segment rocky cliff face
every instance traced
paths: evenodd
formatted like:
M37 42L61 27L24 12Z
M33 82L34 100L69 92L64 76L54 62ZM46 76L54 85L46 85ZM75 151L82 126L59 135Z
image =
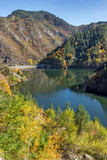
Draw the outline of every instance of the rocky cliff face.
M68 37L75 33L77 29L76 27L70 25L61 19L47 12L40 11L38 12L29 12L21 10L17 10L12 13L12 14L5 18L3 17L0 18L0 60L1 62L5 61L5 56L8 60L8 64L24 64L28 63L28 60L31 59L37 61L46 56L46 54L59 45Z

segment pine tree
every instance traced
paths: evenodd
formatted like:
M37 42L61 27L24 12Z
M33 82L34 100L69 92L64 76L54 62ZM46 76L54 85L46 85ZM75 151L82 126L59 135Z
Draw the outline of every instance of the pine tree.
M79 107L77 109L75 113L76 125L78 125L78 133L79 133L84 129L86 125L89 121L90 120L90 116L86 110L85 109L83 105L79 105Z

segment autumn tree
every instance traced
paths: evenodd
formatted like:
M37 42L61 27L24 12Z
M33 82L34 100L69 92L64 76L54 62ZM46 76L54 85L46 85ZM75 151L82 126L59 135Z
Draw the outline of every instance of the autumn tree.
M73 144L74 143L76 138L77 128L75 125L75 119L74 115L75 115L73 110L70 110L72 109L68 106L63 112L60 119L60 123L62 128L62 136L65 142L69 144Z

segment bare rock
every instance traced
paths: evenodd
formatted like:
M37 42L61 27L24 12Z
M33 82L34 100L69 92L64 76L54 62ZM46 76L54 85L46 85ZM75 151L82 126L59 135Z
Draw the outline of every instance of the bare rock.
M94 160L90 155L86 154L82 156L84 157L83 158L86 160Z
M1 157L0 155L0 160L5 160Z

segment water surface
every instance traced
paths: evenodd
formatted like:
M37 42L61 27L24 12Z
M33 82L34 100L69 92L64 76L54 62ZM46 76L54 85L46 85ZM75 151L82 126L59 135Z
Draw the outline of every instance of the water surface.
M21 88L21 92L25 94L29 93L28 92L28 90L31 94L37 101L40 106L44 106L45 110L49 107L51 103L53 104L55 108L59 105L63 110L65 107L66 102L70 102L71 106L71 108L75 111L80 104L84 105L85 109L89 112L92 120L96 115L100 120L101 122L106 128L107 126L107 98L102 96L98 96L94 94L90 94L84 93L84 88L83 84L87 78L88 76L92 74L93 70L85 69L79 69L61 70L57 70L50 69L46 70L31 70L25 71L25 73L29 80L25 85L25 86Z

